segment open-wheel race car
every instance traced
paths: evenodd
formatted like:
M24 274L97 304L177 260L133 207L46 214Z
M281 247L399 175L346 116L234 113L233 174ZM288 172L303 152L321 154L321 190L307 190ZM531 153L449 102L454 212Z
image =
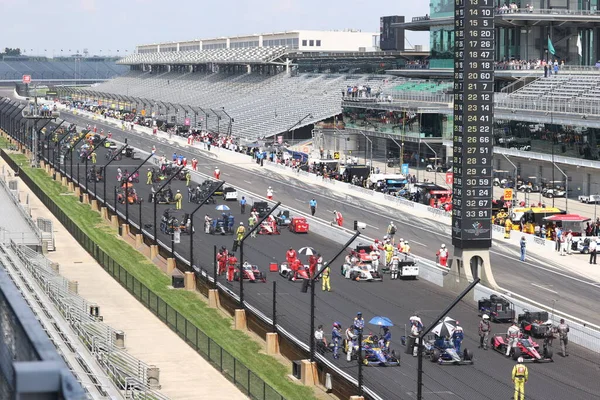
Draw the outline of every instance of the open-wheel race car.
M309 225L305 217L293 216L295 217L292 217L289 224L288 223L288 228L291 232L298 233L308 233L309 229Z
M509 353L509 357L516 361L520 357L522 357L524 362L534 362L538 363L553 362L553 353L551 348L545 345L541 351L538 343L533 340L532 338L527 336L527 337L518 338L516 346L512 347ZM504 334L493 335L491 339L491 348L504 355L506 355L506 349L509 344L509 338Z
M450 341L441 339L431 339L423 342L424 354L433 362L443 365L470 365L474 363L474 357L472 351L466 348L459 353Z
M352 265L347 264L343 264L341 271L343 276L347 279L355 281L383 281L383 275L379 272L374 270L371 262L359 262L358 264Z
M251 282L255 282L259 281L265 283L266 281L266 276L260 271L256 265L252 265L249 263L245 262L242 267L243 273L243 279ZM239 282L240 276L239 269L234 272L234 280Z
M227 201L232 200L237 201L238 195L237 189L229 186L224 188L223 189L222 191L223 199Z
M279 274L283 277L291 281L294 276L294 272L288 264L287 262L283 262L279 267ZM297 280L309 279L309 270L307 265L301 265L298 270L296 274Z
M385 349L384 345L380 339L375 335L369 335L364 338L361 348L363 365L370 366L400 366L400 355L393 350ZM353 360L357 360L358 358L357 346L351 346L347 339L344 339L342 348L345 354L349 351L352 351L351 358Z

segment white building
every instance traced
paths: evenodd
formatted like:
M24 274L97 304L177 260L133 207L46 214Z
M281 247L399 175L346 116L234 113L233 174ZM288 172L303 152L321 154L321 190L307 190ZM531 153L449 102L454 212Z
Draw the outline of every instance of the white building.
M188 41L159 43L136 46L136 53L148 53L205 50L227 48L265 47L276 46L286 46L290 49L302 52L347 52L370 51L374 50L380 33L368 32L362 32L357 30L335 31L318 31L296 30L291 31L231 37L224 37L208 39L199 39Z

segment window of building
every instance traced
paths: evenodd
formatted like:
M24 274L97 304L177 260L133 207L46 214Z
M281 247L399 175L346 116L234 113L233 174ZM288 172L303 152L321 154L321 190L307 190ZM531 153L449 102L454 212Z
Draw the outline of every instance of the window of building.
M299 39L297 38L292 39L293 41L292 46L294 49L298 49L299 45Z
M312 47L314 46L314 40L309 40L309 46Z
M302 40L302 46L307 46L307 40Z
M319 47L321 46L321 40L316 40L316 46Z

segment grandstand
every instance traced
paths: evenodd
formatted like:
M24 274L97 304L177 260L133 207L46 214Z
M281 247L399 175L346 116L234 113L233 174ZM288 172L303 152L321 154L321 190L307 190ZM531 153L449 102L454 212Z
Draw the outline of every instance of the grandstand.
M385 93L388 89L406 82L406 80L382 75L297 73L281 60L286 54L286 49L282 47L259 48L221 49L182 52L134 54L118 62L122 65L131 65L131 71L119 77L95 86L92 93L98 98L103 94L133 97L145 100L139 104L152 104L153 113L160 102L172 105L159 117L182 126L189 115L186 107L198 107L204 112L190 124L216 131L229 122L228 130L236 137L248 142L286 132L293 127L297 129L340 114L342 93L346 93L348 86L370 87L374 93ZM85 94L91 99L91 91L85 90Z
M574 114L582 114L583 116L600 115L600 75L569 74L550 75L546 78L539 78L502 98L498 99L496 106L513 109L552 112L564 112Z
M31 75L33 81L63 80L75 80L90 81L95 80L99 81L113 78L126 72L128 68L122 65L116 64L114 59L95 57L70 57L56 58L52 59L43 57L27 57L23 56L13 57L6 56L0 60L0 81L21 81L23 75Z

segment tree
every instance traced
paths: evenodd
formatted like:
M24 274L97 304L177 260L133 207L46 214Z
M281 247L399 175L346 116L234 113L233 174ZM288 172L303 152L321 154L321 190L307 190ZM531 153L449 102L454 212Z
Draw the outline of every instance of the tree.
M7 56L19 56L21 55L21 51L20 48L7 48L9 47L5 48L3 53L0 54L0 55Z

